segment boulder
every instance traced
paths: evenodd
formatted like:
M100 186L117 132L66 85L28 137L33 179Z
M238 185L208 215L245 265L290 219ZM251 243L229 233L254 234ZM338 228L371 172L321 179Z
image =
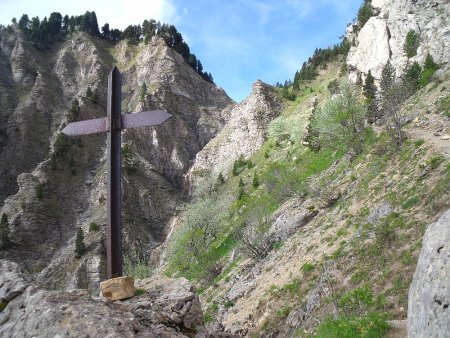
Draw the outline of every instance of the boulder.
M428 226L424 237L421 251L415 273L409 291L408 314L408 337L450 337L450 310L449 306L450 302L450 209L442 215L438 221Z
M134 283L134 279L131 277L119 277L107 280L100 283L101 293L102 291L102 296L112 301L124 299L128 298L133 297L135 292Z

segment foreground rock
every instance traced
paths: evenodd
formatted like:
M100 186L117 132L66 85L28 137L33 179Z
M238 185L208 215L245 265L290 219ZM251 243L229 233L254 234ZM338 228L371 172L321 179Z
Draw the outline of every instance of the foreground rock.
M203 316L198 298L192 285L185 279L176 279L161 278L141 280L136 281L136 286L143 290L143 294L125 301L113 303L104 299L91 297L85 290L59 291L40 290L24 276L17 265L8 261L0 260L1 281L0 286L0 302L8 304L0 314L0 337L7 337L159 337L206 337L210 336L206 331L203 324Z
M424 237L422 248L413 280L410 287L409 293L408 316L408 337L450 337L450 311L449 307L450 301L450 210L447 210L438 221L428 226L427 230Z

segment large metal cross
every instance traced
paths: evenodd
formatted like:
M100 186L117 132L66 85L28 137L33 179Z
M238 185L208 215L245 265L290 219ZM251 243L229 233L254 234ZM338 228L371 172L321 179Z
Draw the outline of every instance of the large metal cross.
M109 279L122 276L122 240L121 217L121 130L131 128L146 126L153 126L161 124L172 115L168 113L160 110L143 112L132 114L121 114L121 87L122 83L120 71L114 66L108 77L108 92L107 117L70 123L62 131L65 135L74 136L107 132L108 185L107 190L107 278Z

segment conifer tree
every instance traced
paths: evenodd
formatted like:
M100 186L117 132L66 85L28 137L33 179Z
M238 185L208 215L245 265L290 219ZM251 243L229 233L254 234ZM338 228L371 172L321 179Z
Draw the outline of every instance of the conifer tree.
M420 86L420 79L422 71L422 69L416 60L416 62L406 68L405 73L405 77L404 79L408 89L411 92L408 94L411 94L418 90Z
M439 65L435 63L434 59L433 58L430 53L427 53L427 54L424 65L424 70L430 69L435 71L439 69Z
M241 176L239 182L239 187L244 187L245 185L244 181L243 180Z
M255 188L259 187L260 184L259 179L257 172L254 172L252 184Z
M11 245L10 236L9 223L8 218L6 213L3 213L0 222L0 249L6 249L10 247Z
M309 118L309 121L306 130L306 135L304 139L304 141L308 143L308 147L313 151L316 152L320 150L321 149L320 145L317 141L318 134L316 130L315 131L313 127L316 110L317 106L317 101L314 105L313 109Z
M144 82L141 87L140 94L140 100L142 107L142 109L146 109L146 103L147 87L145 82Z
M368 120L369 123L373 123L377 120L378 116L378 110L376 100L376 95L377 89L374 82L374 78L372 75L370 70L369 70L363 87L363 91L366 98L366 100Z
M84 252L86 247L85 248L84 237L84 233L82 229L80 228L77 233L75 244L75 256L76 258L80 258Z
M395 70L393 66L391 64L389 60L383 68L381 76L380 85L381 94L382 96L381 107L383 111L386 110L386 105L391 88L394 86L395 82Z

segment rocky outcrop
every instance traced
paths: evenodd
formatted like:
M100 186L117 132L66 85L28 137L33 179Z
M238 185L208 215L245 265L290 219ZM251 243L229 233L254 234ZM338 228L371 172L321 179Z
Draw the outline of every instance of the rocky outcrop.
M102 298L91 297L85 290L57 291L50 291L39 289L28 280L23 274L15 263L1 260L0 265L1 278L0 287L0 303L7 302L6 307L0 313L0 337L53 337L57 336L74 337L113 337L192 337L197 334L200 338L209 336L203 325L203 317L199 302L193 286L185 279L176 280L165 278L138 280L136 284L143 294L124 301L113 303Z
M261 147L267 135L267 129L270 122L279 115L282 105L281 101L274 91L272 87L258 80L253 85L251 95L234 107L231 111L229 121L217 136L208 143L196 156L194 165L191 171L194 175L194 183L195 177L204 176L206 171L216 175L220 172L226 172L231 168L235 160L242 156L246 159Z
M301 228L307 224L318 214L318 210L316 210L314 206L310 205L310 201L305 201L295 198L288 201L279 208L272 216L272 223L269 231L269 235L274 243L276 241L284 242Z
M397 76L401 75L406 65L415 61L422 65L428 52L432 55L435 61L447 68L450 58L450 41L448 37L450 33L450 26L448 19L450 12L450 3L445 0L424 1L398 0L373 0L372 5L378 14L370 18L361 29L355 40L352 28L347 30L347 35L354 44L351 48L347 58L347 63L349 67L351 80L356 81L361 73L365 76L369 70L376 79L380 79L383 66L389 60L396 70ZM407 33L412 29L420 35L420 44L417 51L417 55L408 60L404 50L404 45Z
M413 280L410 286L408 304L408 337L450 337L450 273L450 209L442 215L438 221L428 226L424 237L421 251Z

